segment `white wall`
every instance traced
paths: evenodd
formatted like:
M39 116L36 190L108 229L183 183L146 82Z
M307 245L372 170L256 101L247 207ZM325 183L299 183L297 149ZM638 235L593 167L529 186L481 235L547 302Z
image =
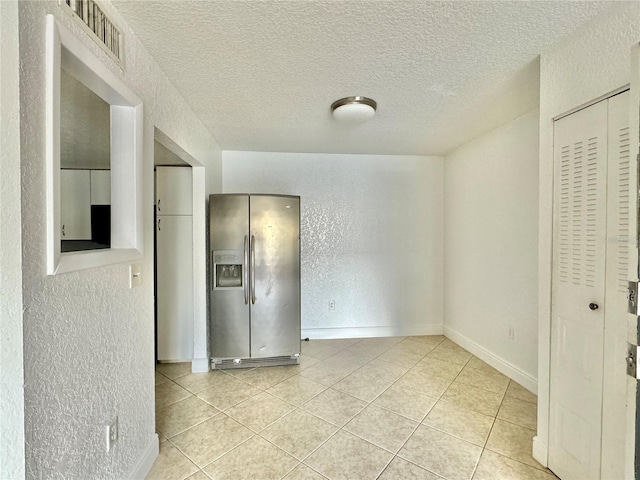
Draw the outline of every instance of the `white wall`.
M535 391L537 374L537 214L538 190L536 181L538 174L538 111L534 110L446 155L444 179L445 206L444 214L445 261L444 303L446 334L453 339L527 387ZM514 339L509 341L509 327L513 327Z
M225 151L223 155L223 189L225 193L245 192L301 195L302 305L302 335L314 338L441 333L443 320L442 301L443 264L442 211L443 165L441 157L268 153ZM336 311L329 311L329 302L332 298L336 303Z
M553 118L570 110L593 100L630 82L630 47L640 41L640 2L626 2L590 22L554 48L541 56L540 128L539 209L539 282L538 313L539 317L538 416L538 434L534 442L534 455L541 463L546 464L548 437L549 371L550 337L551 290L553 158Z
M145 454L157 447L154 412L153 216L153 149L154 127L160 129L205 167L220 175L220 152L210 135L109 3L102 4L122 30L125 38L125 72L121 72L56 3L52 2L19 2L20 81L22 188L22 261L24 316L24 351L26 464L28 478L126 478ZM144 102L144 234L143 285L134 289L128 289L128 265L123 264L47 277L45 267L46 224L44 143L45 79L44 71L45 15L50 12L128 84ZM120 438L111 453L105 453L105 424L118 415Z
M21 236L20 149L20 131L19 90L18 5L17 1L1 1L0 6L0 44L2 63L0 71L0 146L0 250L0 478L6 479L23 478L25 473L23 371L23 336L21 250Z

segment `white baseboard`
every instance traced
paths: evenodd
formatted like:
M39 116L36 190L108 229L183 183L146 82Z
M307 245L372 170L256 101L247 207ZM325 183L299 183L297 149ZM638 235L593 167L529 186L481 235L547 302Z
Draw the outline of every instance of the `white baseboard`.
M155 432L143 453L134 466L128 478L130 480L144 480L151 469L152 466L159 454L159 441L158 436Z
M533 437L533 448L532 455L535 460L543 466L546 467L548 466L548 448L546 444L542 442L538 436Z
M448 338L464 348L505 375L512 379L533 393L537 394L537 379L476 343L446 326L444 328L444 335Z
M400 326L370 327L343 327L302 329L301 334L302 338L319 339L363 338L380 337L408 336L419 335L443 335L443 325L398 325Z
M205 373L209 371L209 368L210 364L209 359L205 358L194 358L192 361L192 373Z

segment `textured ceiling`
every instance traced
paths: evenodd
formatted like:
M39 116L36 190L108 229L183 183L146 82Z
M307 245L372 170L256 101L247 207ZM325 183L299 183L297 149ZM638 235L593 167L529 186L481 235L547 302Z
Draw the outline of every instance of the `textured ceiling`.
M515 1L327 0L284 0L138 1L117 0L113 3L224 150L398 154L442 154L538 106L539 100L539 74L538 55L612 4L612 2L550 1ZM378 102L378 114L368 123L350 127L334 122L328 108L335 99L352 95L370 96Z

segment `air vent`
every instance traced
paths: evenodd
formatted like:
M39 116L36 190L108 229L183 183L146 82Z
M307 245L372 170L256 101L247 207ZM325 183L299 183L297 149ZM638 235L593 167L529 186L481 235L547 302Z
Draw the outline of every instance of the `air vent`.
M95 42L122 68L124 68L123 55L124 51L123 46L123 36L121 32L104 12L97 2L93 0L59 0L60 5L75 19Z

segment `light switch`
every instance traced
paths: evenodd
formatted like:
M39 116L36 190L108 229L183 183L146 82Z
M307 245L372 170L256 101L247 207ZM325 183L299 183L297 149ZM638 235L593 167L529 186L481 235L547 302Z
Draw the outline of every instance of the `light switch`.
M135 264L130 264L129 273L130 273L129 277L130 281L130 288L133 288L137 286L141 285L142 281L141 268L142 268L140 262Z

